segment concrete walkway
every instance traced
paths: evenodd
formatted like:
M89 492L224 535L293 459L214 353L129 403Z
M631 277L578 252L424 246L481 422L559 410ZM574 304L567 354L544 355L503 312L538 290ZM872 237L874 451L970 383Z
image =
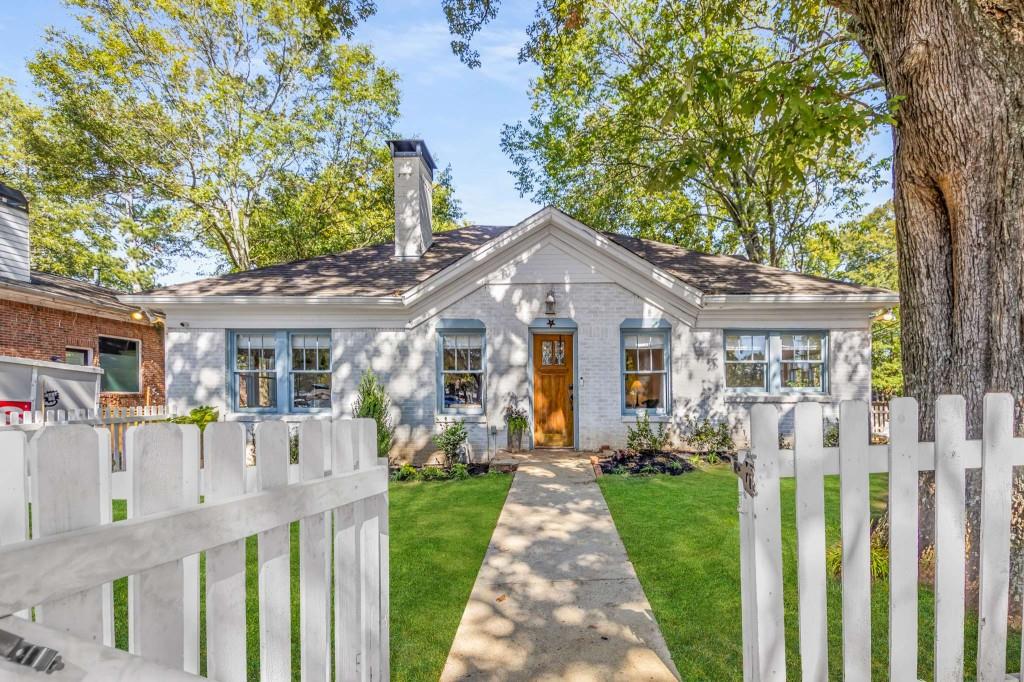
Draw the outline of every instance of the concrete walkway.
M448 657L441 680L674 680L678 677L650 607L618 535L587 458L569 451L538 455L521 463L496 527Z

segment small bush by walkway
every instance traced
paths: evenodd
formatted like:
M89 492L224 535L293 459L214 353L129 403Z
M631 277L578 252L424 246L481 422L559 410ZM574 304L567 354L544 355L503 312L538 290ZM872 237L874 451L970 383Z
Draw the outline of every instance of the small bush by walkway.
M742 655L737 482L730 469L720 466L703 468L683 476L606 476L598 479L616 525L655 614L682 679L742 680ZM800 679L795 551L794 482L789 478L782 485L787 657L788 679ZM881 579L872 586L873 679L888 679L888 583ZM934 640L933 592L924 585L920 590L919 679L932 680ZM828 586L830 679L842 679L841 610L841 583L830 577ZM837 477L828 477L825 489L827 546L839 541L839 494ZM977 640L977 619L969 616L965 628L965 670L973 674ZM885 508L887 477L875 474L871 479L872 507L876 513ZM1013 632L1008 638L1008 660L1013 671L1020 661L1021 636Z

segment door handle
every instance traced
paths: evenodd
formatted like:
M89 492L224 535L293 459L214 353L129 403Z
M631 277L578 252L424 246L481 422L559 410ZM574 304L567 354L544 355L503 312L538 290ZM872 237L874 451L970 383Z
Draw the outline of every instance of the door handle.
M568 391L569 405L572 410L574 407L574 388L573 384L568 384Z

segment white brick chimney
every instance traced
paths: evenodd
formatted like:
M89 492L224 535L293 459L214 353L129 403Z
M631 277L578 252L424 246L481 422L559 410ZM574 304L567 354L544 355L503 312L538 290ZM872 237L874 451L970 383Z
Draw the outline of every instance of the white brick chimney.
M397 258L410 259L420 258L432 245L432 200L433 172L436 166L423 140L408 139L388 141L394 164L395 206L395 254Z
M0 277L30 283L28 203L21 192L0 183Z

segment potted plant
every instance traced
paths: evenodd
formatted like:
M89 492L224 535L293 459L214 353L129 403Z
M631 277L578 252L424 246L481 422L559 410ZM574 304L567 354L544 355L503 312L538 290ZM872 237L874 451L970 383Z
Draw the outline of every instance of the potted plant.
M514 394L510 394L509 403L505 410L504 414L507 430L507 437L508 449L515 452L522 450L522 445L523 437L529 428L529 422L526 409L519 406L518 397Z

